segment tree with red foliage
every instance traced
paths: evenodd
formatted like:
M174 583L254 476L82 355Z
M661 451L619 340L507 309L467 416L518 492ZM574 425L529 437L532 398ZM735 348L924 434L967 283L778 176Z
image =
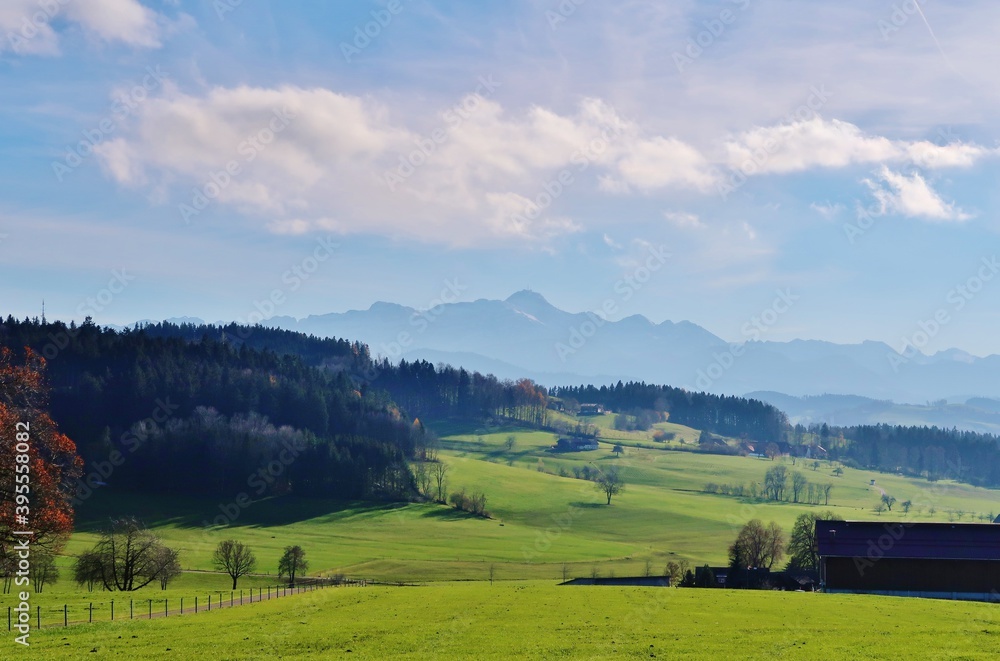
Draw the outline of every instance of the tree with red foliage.
M62 433L46 411L48 390L44 376L45 359L26 348L24 361L17 361L11 349L0 347L0 558L8 557L16 541L13 531L32 530L31 547L51 553L59 551L73 527L72 486L81 474L83 463L77 454L75 443ZM17 433L25 430L17 423L26 423L28 429L30 494L29 499L30 512L27 526L15 522L16 458Z

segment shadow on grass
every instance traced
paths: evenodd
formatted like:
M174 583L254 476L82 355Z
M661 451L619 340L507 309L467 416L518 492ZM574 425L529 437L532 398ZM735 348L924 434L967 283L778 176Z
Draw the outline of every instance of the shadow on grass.
M151 527L199 528L207 525L220 525L226 518L224 512L235 513L235 517L229 517L232 525L254 527L282 526L328 516L340 520L354 520L379 516L396 509L408 507L409 503L379 503L342 501L284 496L261 499L244 508L236 506L234 497L177 495L173 494L143 494L101 489L77 508L75 530L91 532L105 528L112 517L135 516Z
M605 508L608 506L603 502L592 502L576 501L570 503L570 506L575 508L590 509L598 509Z
M452 507L447 507L441 506L441 507L427 511L420 515L423 518L428 518L445 521L455 521L481 518L471 513L458 510Z

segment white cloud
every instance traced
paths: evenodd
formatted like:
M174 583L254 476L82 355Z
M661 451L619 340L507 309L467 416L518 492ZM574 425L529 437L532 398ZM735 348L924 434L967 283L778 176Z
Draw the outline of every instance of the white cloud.
M388 108L375 101L321 89L288 88L216 88L197 98L168 88L163 96L148 100L139 108L136 125L96 150L107 174L124 186L171 185L182 192L178 202L190 204L192 184L220 203L233 206L277 232L302 232L317 229L415 238L457 245L487 244L493 241L539 242L581 230L581 224L559 211L566 196L587 190L590 173L645 188L704 184L703 161L694 149L673 138L643 137L637 127L621 119L608 105L596 100L583 100L575 113L563 115L537 106L519 114L507 112L499 103L477 96L462 117L448 115L438 129L418 133L394 119ZM277 116L287 113L293 119L266 144L255 145L252 137L265 134ZM216 190L212 182L229 163L240 170ZM684 157L694 170L685 172Z
M81 27L87 35L108 43L118 42L139 48L158 48L163 27L166 23L166 18L135 0L51 0L45 3L34 0L4 0L0 5L0 52L8 50L19 55L56 55L60 54L59 37L51 23L63 20Z
M844 209L843 205L836 203L828 203L830 202L818 203L810 203L810 208L817 212L826 219L829 220L837 216Z
M107 42L119 41L134 47L156 48L160 46L160 28L158 24L161 17L154 11L142 5L136 0L72 0L66 4L66 18L79 24L88 32Z
M704 225L696 214L676 211L668 211L663 214L665 219L673 225L682 229L702 229Z
M705 191L713 186L716 180L706 159L698 150L675 138L654 137L650 139L642 139L632 142L628 151L617 164L621 182L645 191L673 186L677 186Z
M731 168L748 174L787 173L802 171L817 167L840 168L857 164L888 163L905 163L927 168L970 167L982 158L999 155L1000 151L959 142L943 145L939 145L926 141L911 141L891 140L885 137L867 135L856 125L836 119L827 120L817 116L809 120L766 127L756 127L724 142L725 162Z
M585 98L571 114L536 106L514 113L494 100L476 95L465 96L462 115L444 113L435 126L418 132L378 101L319 88L218 87L194 97L167 86L162 96L149 99L139 108L133 125L95 150L107 174L125 186L151 186L157 191L181 191L175 202L193 206L192 185L219 204L228 205L275 232L330 230L411 238L460 246L503 242L538 243L586 229L579 219L568 217L568 199L592 190L619 195L681 191L708 192L716 185L718 165L739 166L745 158L757 159L757 172L788 173L815 167L841 168L858 163L909 163L928 167L969 166L994 151L960 143L942 146L870 136L851 123L820 118L768 128L757 127L723 143L724 158L713 161L701 150L677 137L658 135L621 116L604 101ZM963 219L963 212L941 202L936 209L928 195L919 201L914 180L894 188L879 193L905 211L919 208L921 217ZM667 213L664 218L678 227L700 228L698 216ZM228 164L239 169L222 184L215 180Z
M946 202L935 192L921 174L914 172L909 176L895 172L884 166L878 172L876 180L868 179L862 180L871 190L879 206L880 214L893 213L914 218L922 218L934 221L945 221L960 222L973 218L954 204Z
M43 11L35 0L5 0L0 5L0 51L8 50L19 55L55 55L59 53L58 36L50 24L57 12Z
M624 247L618 243L611 237L606 233L604 233L602 238L604 243L609 247L615 250L620 250Z

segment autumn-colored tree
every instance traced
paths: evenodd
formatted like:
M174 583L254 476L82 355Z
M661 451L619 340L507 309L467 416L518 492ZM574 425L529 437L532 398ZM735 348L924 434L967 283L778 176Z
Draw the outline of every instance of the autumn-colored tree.
M83 463L77 454L75 444L60 431L47 412L48 388L44 377L45 359L26 348L23 361L16 360L13 352L7 348L0 348L0 558L8 557L17 541L14 531L32 531L31 546L51 554L59 551L73 527L72 486L81 475ZM27 523L19 523L16 496L28 492ZM18 469L17 450L19 441L28 445L28 471Z

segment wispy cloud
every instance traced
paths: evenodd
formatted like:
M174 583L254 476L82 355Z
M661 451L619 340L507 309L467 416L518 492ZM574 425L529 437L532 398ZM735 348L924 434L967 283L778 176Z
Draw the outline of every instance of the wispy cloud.
M166 17L134 0L81 0L40 2L36 0L5 0L0 6L0 34L5 35L0 41L0 51L7 50L19 55L45 55L52 56L60 54L60 35L52 25L66 22L79 26L89 36L104 43L120 43L137 48L160 48L162 32L170 25Z
M944 201L919 172L915 172L907 175L893 171L883 165L874 179L865 179L864 182L870 189L879 206L881 214L893 213L912 218L920 218L932 221L951 222L960 222L968 220L973 217L954 204Z

